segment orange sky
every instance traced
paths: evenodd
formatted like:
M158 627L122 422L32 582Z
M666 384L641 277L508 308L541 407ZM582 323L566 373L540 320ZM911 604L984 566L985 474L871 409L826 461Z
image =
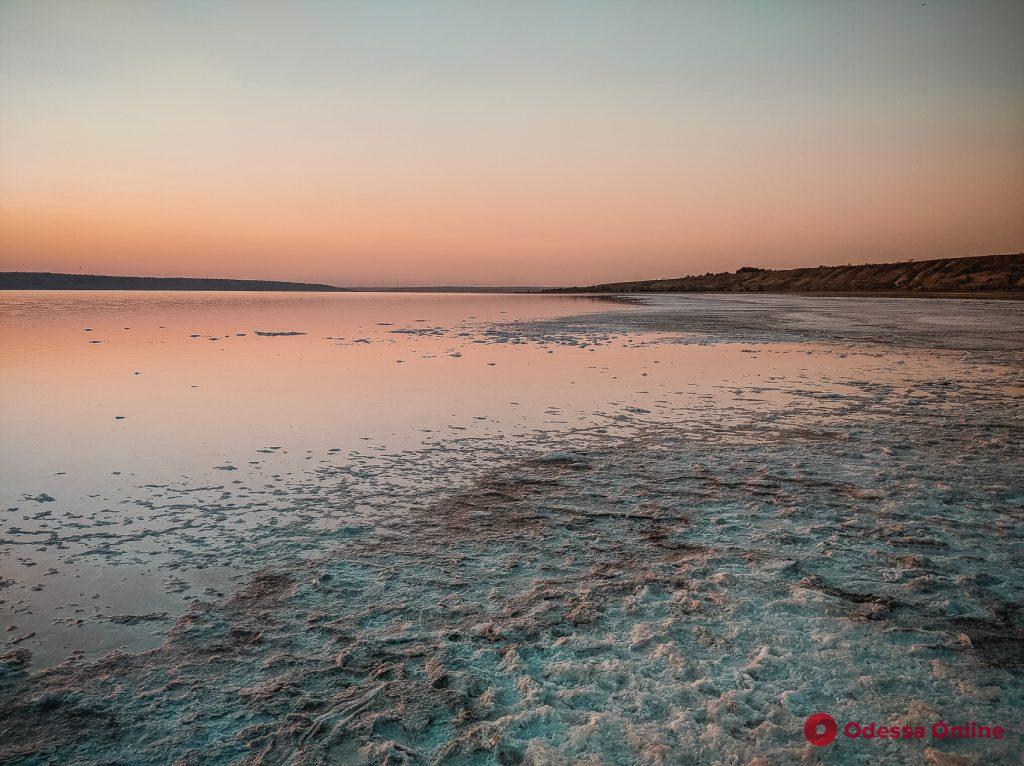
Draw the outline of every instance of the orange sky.
M363 3L244 4L59 3L16 1L0 4L0 269L315 280L347 285L503 284L542 285L660 277L749 265L790 266L1011 252L1024 249L1024 7L1018 3L954 3L622 4L555 2L492 7L469 3L404 4L387 9Z

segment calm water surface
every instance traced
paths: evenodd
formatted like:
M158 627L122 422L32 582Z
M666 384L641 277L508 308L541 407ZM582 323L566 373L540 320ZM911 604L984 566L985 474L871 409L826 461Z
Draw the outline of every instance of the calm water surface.
M235 457L238 451L269 445L310 449L326 446L350 448L367 439L392 446L423 440L424 429L443 429L451 425L492 432L500 417L503 428L542 420L526 401L543 396L535 387L559 377L572 363L563 356L517 353L516 349L467 343L473 330L492 322L551 317L591 309L595 302L561 297L468 295L113 292L91 292L7 293L0 300L0 363L3 367L2 415L6 436L0 446L5 482L26 489L55 474L85 482L114 470L162 479Z

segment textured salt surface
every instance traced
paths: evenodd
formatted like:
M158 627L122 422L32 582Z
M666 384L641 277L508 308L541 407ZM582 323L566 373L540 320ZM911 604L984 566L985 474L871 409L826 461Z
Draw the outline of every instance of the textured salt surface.
M189 480L119 490L100 504L134 510L79 512L81 527L48 521L64 501L30 494L18 506L19 522L45 532L4 532L4 544L40 573L98 555L130 583L132 566L160 572L167 595L194 590L195 573L224 571L178 620L179 607L79 617L128 631L170 627L159 647L33 671L28 640L16 635L0 669L0 760L29 763L793 763L1017 763L1020 758L1024 648L1020 611L1024 545L1022 463L1021 312L1005 303L976 315L977 304L945 303L943 331L886 328L870 301L837 320L822 299L799 299L802 330L792 328L794 305L739 307L760 313L753 334L742 317L718 322L709 336L702 302L668 303L567 319L480 325L462 330L466 344L597 348L593 360L657 351L627 399L595 409L585 427L555 424L507 442L485 435L440 439L420 450L313 453L305 468L289 459L277 474L279 448L261 447L257 468L244 455ZM845 720L911 723L972 720L1002 724L1010 734L1003 742L838 742L825 755L802 740L803 719L819 709ZM692 343L747 344L728 349L767 371L755 385L722 374L691 389L677 368L666 370L673 346Z

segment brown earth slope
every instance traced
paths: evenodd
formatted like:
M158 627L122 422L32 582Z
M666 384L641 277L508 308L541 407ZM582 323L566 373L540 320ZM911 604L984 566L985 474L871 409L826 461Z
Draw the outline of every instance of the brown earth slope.
M777 270L769 270L746 267L735 271L667 279L600 284L587 287L557 288L550 292L787 292L838 293L986 294L1007 294L1013 297L1024 297L1024 253L1020 253L897 263L854 265Z

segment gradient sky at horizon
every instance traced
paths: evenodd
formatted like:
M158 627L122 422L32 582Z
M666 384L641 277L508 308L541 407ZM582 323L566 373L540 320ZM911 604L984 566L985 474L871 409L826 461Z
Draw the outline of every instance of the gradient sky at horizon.
M0 0L0 270L295 279L354 285L498 284L547 285L664 277L751 265L777 267L1015 252L1024 248L1024 3L867 0L860 2L408 2L69 2Z

